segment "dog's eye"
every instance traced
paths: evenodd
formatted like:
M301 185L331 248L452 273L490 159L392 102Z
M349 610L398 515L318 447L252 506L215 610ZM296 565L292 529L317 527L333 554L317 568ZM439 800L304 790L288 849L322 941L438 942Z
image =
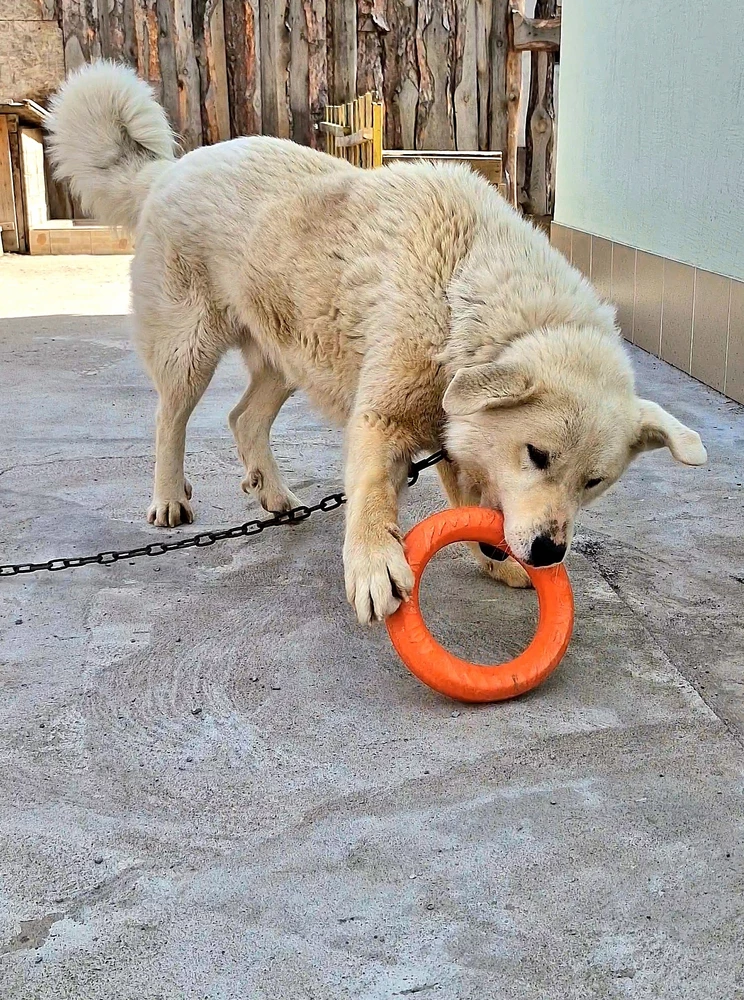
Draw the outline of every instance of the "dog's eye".
M530 458L533 463L538 469L543 470L548 467L550 460L549 454L545 451L539 449L528 443L527 450Z
M592 478L585 483L585 489L590 490L596 487L602 483L602 478Z

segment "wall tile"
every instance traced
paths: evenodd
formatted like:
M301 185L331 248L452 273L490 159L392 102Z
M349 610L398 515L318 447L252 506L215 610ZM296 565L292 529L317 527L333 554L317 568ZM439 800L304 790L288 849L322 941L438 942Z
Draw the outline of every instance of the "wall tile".
M635 292L633 322L633 342L644 350L658 356L660 352L662 302L663 290L663 258L637 250L635 274Z
M572 236L572 263L585 277L589 278L591 270L591 237L589 234L574 230Z
M636 250L621 244L614 243L613 247L612 262L612 298L617 307L617 319L619 327L627 340L632 341L633 331L633 318L635 283L635 266Z
M551 224L551 242L555 248L559 250L570 262L572 258L572 252L571 248L572 240L572 230L555 223Z
M739 402L744 404L744 282L732 280L730 306L728 352L726 372L725 389L726 394Z
M725 380L726 351L731 280L716 274L698 269L696 273L693 324L691 374L713 388L723 392Z
M612 259L613 245L611 241L595 236L591 236L591 280L601 297L608 302L612 300Z
M691 348L695 275L695 269L688 265L669 260L664 260L664 288L662 314L661 357L667 362L684 371L689 373Z

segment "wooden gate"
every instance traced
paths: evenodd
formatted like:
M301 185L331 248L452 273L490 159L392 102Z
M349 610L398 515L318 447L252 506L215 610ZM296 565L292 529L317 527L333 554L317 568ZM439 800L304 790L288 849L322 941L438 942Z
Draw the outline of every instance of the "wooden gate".
M368 168L382 166L382 156L384 111L382 102L374 99L373 94L369 92L346 104L326 106L324 120L319 123L318 130L326 136L326 152L337 157L345 159L357 166Z

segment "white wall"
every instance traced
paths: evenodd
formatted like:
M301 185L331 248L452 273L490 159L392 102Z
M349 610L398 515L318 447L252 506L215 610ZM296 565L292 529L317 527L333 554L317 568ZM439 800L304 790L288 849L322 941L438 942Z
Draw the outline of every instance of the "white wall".
M744 3L700 0L681 5L678 0L564 0L562 35L555 222L735 278L744 279Z

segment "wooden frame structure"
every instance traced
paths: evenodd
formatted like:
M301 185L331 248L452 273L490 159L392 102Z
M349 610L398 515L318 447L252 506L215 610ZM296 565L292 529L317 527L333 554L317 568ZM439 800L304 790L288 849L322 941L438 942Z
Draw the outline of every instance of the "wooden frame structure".
M324 120L318 124L318 131L325 136L326 152L337 157L343 158L358 166L371 168L381 166L383 161L383 133L384 111L382 102L374 98L371 91L346 104L329 106L325 110Z

